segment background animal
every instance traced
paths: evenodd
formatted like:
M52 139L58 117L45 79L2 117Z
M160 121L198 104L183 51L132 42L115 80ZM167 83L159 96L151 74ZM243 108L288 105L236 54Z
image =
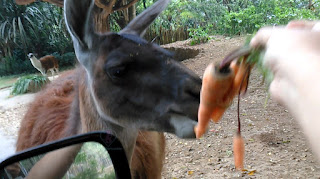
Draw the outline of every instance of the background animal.
M52 74L52 76L54 76L54 72L58 73L59 72L59 68L58 61L54 56L50 55L45 56L39 59L36 58L33 53L29 53L28 56L32 64L36 69L40 71L43 76L46 76L47 71L50 70Z
M155 44L147 42L142 37L146 29L167 5L170 0L159 0L129 23L125 28L118 33L107 33L103 34L94 32L94 15L92 11L94 4L94 0L65 0L65 18L67 27L71 35L79 65L76 69L66 72L40 92L31 105L21 123L17 144L17 151L64 137L96 130L103 130L113 134L120 140L124 148L134 178L160 178L165 152L165 140L162 132L170 132L181 138L195 138L194 128L197 123L197 115L200 98L201 79L197 75L180 63L172 59L172 54Z

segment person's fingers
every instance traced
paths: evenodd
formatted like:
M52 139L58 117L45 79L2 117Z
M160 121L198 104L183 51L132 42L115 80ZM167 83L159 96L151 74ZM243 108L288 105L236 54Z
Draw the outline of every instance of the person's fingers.
M294 105L297 100L298 94L296 90L296 87L289 81L284 78L279 77L275 77L271 84L269 89L271 96L271 98L275 100L282 105L287 107L288 109L292 109L292 105Z
M271 93L271 98L277 101L278 103L283 104L284 99L282 99L286 97L282 96L283 95L279 93L281 93L280 81L278 79L274 79L271 83L269 89L270 95Z
M250 42L250 46L253 47L265 47L267 44L272 35L277 32L285 30L283 26L273 26L271 27L264 27L260 29L259 30L251 40Z
M263 59L263 66L270 70L273 74L276 74L277 72L277 62L278 64L277 58L278 60L277 54L275 54L273 50L269 48L268 48L265 53Z
M250 46L254 47L265 46L266 46L267 43L272 34L273 30L273 27L266 27L261 29L256 33L256 34L251 40L250 42Z
M296 21L291 21L287 24L286 29L307 29L311 30L316 23L315 21L301 20L294 20Z
M315 21L301 20L297 20L295 21L291 21L287 24L286 29L296 29L305 30L320 31L320 21Z

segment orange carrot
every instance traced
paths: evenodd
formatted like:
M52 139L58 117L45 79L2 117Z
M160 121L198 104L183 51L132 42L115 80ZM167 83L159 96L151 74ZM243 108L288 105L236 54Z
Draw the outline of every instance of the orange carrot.
M246 62L244 58L239 64L237 60L231 62L229 67L226 67L222 69L219 69L219 65L210 64L205 70L203 77L203 80L200 97L200 103L198 113L198 125L194 129L197 138L199 138L205 133L207 128L209 124L210 118L215 122L217 122L220 120L224 113L231 103L235 95L241 90L242 94L247 90L249 74L248 70L249 66Z
M200 138L205 132L210 120L212 116L215 122L219 121L226 108L229 106L229 102L225 102L224 98L232 87L233 82L234 78L234 74L232 70L228 69L224 71L219 70L218 65L210 64L206 69L203 76L203 80L201 92L200 103L198 114L198 125L194 128L197 138ZM211 115L216 114L214 117Z
M240 64L241 63L237 60L235 60L230 63L230 68L234 70L233 71L235 75L236 76L238 72Z
M250 68L249 64L246 61L246 57L244 57L244 58L241 62L239 66L239 70L238 70L234 80L234 93L237 93L241 90L241 93L247 92L246 91L248 85L248 81L249 75L248 68ZM240 89L240 85L241 85L241 89ZM242 85L240 84L242 83Z
M233 147L234 157L235 167L237 170L241 170L244 169L244 156L245 152L244 145L244 141L240 133L238 131L237 133L233 139Z
M245 150L244 149L244 141L241 135L241 130L240 111L240 97L241 93L246 92L248 84L250 69L251 69L249 65L244 63L246 63L246 58L245 56L242 62L241 62L239 71L236 76L235 78L234 87L235 92L238 92L238 103L237 108L238 126L238 130L236 136L234 136L233 142L234 160L235 164L235 168L238 170L242 170L244 167L243 163ZM239 80L239 86L236 85L238 85L236 80Z
M209 105L214 105L217 103L224 103L223 98L228 92L228 91L232 86L233 81L234 77L234 73L229 69L226 69L228 70L222 72L220 71L219 70L217 65L210 64L206 69L204 73L203 80L203 82L201 92L201 99L203 103L207 103Z
M240 105L240 95L246 92L248 87L250 71L254 64L254 63L246 61L247 59L254 51L249 47L243 47L233 52L224 58L220 65L216 65L210 64L206 69L203 76L203 80L200 97L200 102L198 114L198 123L194 130L197 138L200 138L205 132L211 118L214 122L218 122L220 120L224 113L231 103L235 95L238 95L238 131L236 135L233 140L233 146L235 166L237 170L242 170L244 167L244 141L241 135L241 128L239 111ZM240 60L237 58L243 58Z
M216 123L220 120L227 108L228 107L223 106L223 107L218 106L220 107L215 107L212 112L211 119Z

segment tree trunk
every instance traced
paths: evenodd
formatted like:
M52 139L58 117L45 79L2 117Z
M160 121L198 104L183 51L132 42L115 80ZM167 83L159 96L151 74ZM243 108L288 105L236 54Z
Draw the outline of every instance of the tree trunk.
M136 12L135 3L134 5L130 7L127 9L125 9L120 12L118 12L119 14L119 19L117 19L117 23L120 27L122 29L134 18L136 17ZM128 1L124 0L123 3L128 3L126 2Z
M129 8L127 9L125 9L122 11L124 16L125 23L123 24L127 25L129 22L130 21L129 16ZM123 0L122 2L122 6L124 4L127 4L127 0Z
M129 22L135 18L136 16L136 10L135 3L134 5L128 8L129 20Z
M95 15L94 16L95 25L95 29L97 32L106 33L104 32L109 32L110 30L109 15L105 15L107 14L101 9L97 7L95 7L94 10Z
M311 0L309 0L308 7L308 9L313 9L313 1Z
M95 17L95 24L96 22L95 28L97 32L106 32L110 31L110 22L109 18L111 13L115 11L122 10L123 18L123 19L118 20L119 22L119 26L122 28L130 22L136 15L136 11L135 4L133 4L129 4L133 2L135 3L136 1L137 0L132 0L132 1L128 0L124 0L120 3L122 3L123 7L118 7L114 10L112 6L105 6L108 8L102 8L102 9L95 6L94 10L95 14L94 19ZM63 4L64 0L42 0L56 5L63 8ZM36 1L37 0L15 0L17 4L22 5L26 5ZM128 4L132 6L128 7L124 5L129 5ZM120 9L124 7L127 9ZM108 13L105 11L109 11Z
M103 32L101 33L108 32L111 30L110 23L110 15L106 15L107 13L101 9L97 7L94 9L95 15L95 24L96 22L95 28L97 32ZM124 9L119 12L118 12L120 16L117 22L121 29L123 29L132 19L136 17L136 12L135 3L134 5L126 9ZM128 2L125 0L121 3L123 3L127 4Z
M106 33L104 32L109 32L110 30L109 16L106 16L106 17L100 14L96 14L95 17L95 29L97 32Z

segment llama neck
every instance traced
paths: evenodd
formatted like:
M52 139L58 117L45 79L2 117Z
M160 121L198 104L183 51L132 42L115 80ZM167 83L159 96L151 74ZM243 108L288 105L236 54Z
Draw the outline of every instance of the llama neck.
M32 57L31 59L30 57L30 60L33 66L39 70L42 68L41 63L36 57Z
M131 161L133 152L138 134L138 130L134 128L125 128L116 124L110 119L106 119L106 115L105 117L100 116L97 110L96 105L92 96L89 89L84 84L80 84L79 89L79 95L81 96L79 99L79 103L82 133L93 131L105 131L112 134L116 136L122 144L126 154L129 164L131 164Z

